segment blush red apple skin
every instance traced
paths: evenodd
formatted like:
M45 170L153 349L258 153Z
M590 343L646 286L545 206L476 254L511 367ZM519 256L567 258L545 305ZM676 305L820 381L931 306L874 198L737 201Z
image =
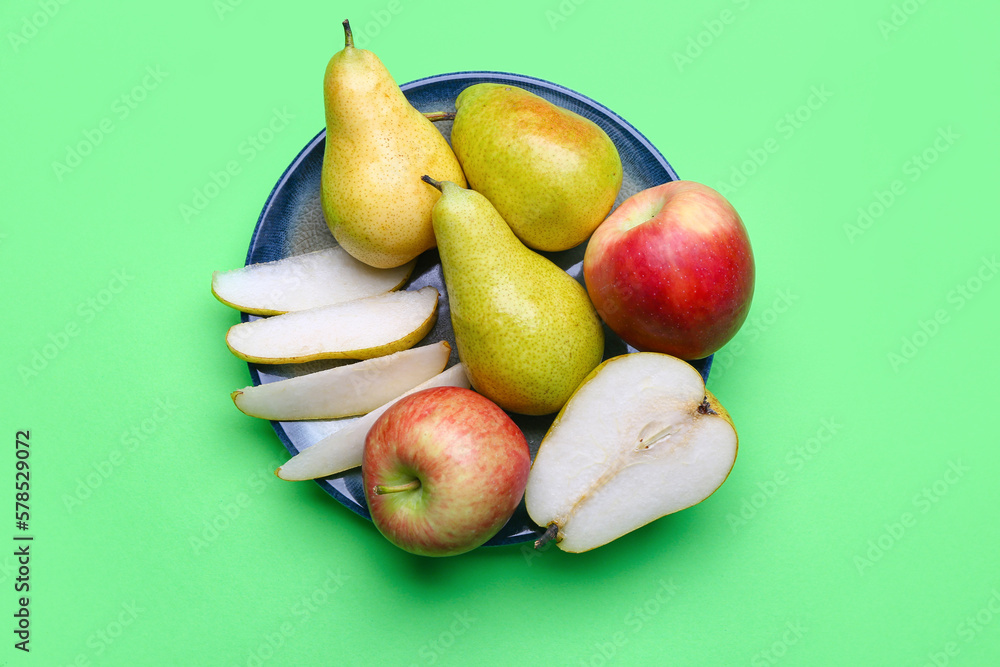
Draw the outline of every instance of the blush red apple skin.
M584 275L588 293L602 319L621 339L639 350L663 352L689 361L704 358L718 350L735 335L747 317L754 289L755 270L751 244L740 216L722 195L705 185L690 181L673 181L638 192L620 205L596 230L589 241L584 258Z
M530 452L523 434L501 407L474 391L457 387L441 387L419 391L398 401L375 422L366 438L362 468L365 495L374 524L389 541L408 552L428 556L456 555L480 546L500 530L515 510L522 498L530 467ZM374 487L405 484L417 478L420 482L419 489L377 494Z

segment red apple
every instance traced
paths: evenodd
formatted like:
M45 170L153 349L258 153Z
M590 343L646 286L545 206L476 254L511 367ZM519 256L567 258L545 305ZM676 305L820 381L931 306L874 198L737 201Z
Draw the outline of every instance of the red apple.
M400 399L372 425L365 442L362 471L365 496L375 526L390 541L408 552L428 556L446 556L466 552L483 544L500 530L515 510L522 498L530 466L530 453L524 435L506 413L492 401L471 390L458 387L439 387L423 390Z
M601 318L622 340L640 350L661 352L689 360L705 358L719 349L735 335L748 315L754 287L754 264L750 241L740 216L723 196L707 186L692 181L673 181L635 193L615 209L593 234L586 249L583 268L587 290Z

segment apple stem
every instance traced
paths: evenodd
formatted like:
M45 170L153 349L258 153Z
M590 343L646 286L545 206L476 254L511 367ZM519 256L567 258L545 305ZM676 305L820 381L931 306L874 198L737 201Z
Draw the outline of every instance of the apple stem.
M540 538L534 542L534 549L540 549L555 538L558 532L558 528L557 524L553 523L548 526L546 530Z
M433 122L450 120L454 120L456 116L456 112L445 112L424 112L423 115L429 120Z
M439 190L442 190L442 183L434 179L427 175L423 175L421 180L433 186Z
M345 35L345 49L354 46L352 33L349 21L350 20L344 19L343 24Z
M374 494L379 495L414 490L420 488L421 484L420 479L414 479L407 483L393 486L377 485L374 488Z

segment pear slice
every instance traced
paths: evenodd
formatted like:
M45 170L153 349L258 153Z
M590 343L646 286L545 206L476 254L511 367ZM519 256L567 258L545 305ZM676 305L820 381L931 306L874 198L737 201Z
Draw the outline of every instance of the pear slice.
M722 485L734 464L737 451L737 435L730 416L706 388L700 374L687 363L666 354L643 352L614 357L602 363L583 381L556 418L539 447L525 491L526 508L532 520L548 529L540 542L554 537L560 550L580 553L601 546L658 518L700 503Z
M269 262L253 264L229 271L215 271L212 276L212 293L219 301L240 311L260 315L272 315L301 310L367 297L395 290L402 286L412 273L416 260L393 269L377 269L358 261L339 246Z
M428 286L416 291L396 291L346 302L244 322L231 327L226 337L227 345L237 357L254 363L297 363L319 359L369 359L412 347L430 331L435 321L438 293L434 287Z
M249 416L281 421L340 418L364 414L380 406L443 371L450 356L451 347L445 340L435 344L404 350L385 356L246 388L233 392L232 397L237 408Z
M397 401L405 396L428 388L446 386L471 387L463 365L459 363L365 415L355 419L343 427L300 452L274 472L278 477L291 481L299 481L328 476L361 466L365 439L371 427L383 413Z

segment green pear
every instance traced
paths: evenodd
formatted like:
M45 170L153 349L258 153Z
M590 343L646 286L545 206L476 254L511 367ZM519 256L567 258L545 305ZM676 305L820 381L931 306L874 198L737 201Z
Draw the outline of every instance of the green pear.
M584 287L551 261L523 246L486 196L451 182L438 182L426 175L423 179L443 192L433 209L432 216L448 298L458 355L474 388L508 411L529 415L548 414L559 410L586 375L602 361L605 340L601 323Z
M321 176L321 202L326 221L338 243L355 258L375 268L391 268L403 265L435 245L431 222L431 209L440 194L420 181L421 175L429 172L465 184L463 172L448 142L432 123L410 104L380 59L370 51L354 47L349 23L344 21L345 47L331 58L325 72L324 93L326 116L326 141Z
M552 251L566 250L585 241L611 210L622 184L623 168L616 146L607 134L594 122L519 87L493 83L479 83L464 89L456 99L456 113L451 134L452 145L471 188L485 195L524 244L537 250Z

